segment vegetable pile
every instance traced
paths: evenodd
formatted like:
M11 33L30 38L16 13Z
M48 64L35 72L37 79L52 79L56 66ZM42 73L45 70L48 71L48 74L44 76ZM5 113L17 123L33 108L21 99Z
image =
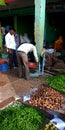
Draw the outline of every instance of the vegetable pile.
M48 77L47 76L46 81L50 87L51 86L53 88L62 92L65 92L65 75L60 75L56 76Z
M54 125L49 122L50 123L46 124L44 130L58 130Z
M26 104L31 104L29 105L35 106L41 109L44 109L47 110L45 109L56 110L54 111L58 110L60 110L58 109L62 106L61 105L65 103L65 99L63 95L59 92L50 87L49 87L42 85L43 86L39 86L37 91L31 94L31 97L29 101L26 101Z
M3 110L0 111L0 129L3 130L40 130L41 126L42 127L44 120L45 122L45 117L43 113L44 112L42 112L39 110L32 107L28 107L23 105L18 105L20 106L15 106L11 107L13 106L8 107Z

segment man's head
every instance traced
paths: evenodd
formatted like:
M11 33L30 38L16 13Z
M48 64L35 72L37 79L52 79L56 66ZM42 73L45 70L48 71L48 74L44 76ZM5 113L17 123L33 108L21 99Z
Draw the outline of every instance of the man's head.
M15 31L14 27L10 27L9 30L10 34L13 35Z

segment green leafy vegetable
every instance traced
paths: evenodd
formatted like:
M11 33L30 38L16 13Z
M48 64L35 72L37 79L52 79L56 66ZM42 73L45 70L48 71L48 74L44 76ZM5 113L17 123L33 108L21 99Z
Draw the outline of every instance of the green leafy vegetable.
M65 75L59 75L57 76L48 77L47 76L46 81L50 87L51 86L53 88L54 88L62 92L65 92Z
M0 111L0 129L3 130L40 130L40 128L41 128L44 121L45 121L45 117L43 113L44 112L42 112L39 110L32 107L29 107L22 105L18 106L11 106L5 109Z

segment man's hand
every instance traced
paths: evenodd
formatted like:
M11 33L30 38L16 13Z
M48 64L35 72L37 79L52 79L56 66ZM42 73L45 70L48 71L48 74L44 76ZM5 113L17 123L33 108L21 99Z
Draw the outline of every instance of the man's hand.
M12 54L12 50L8 48L7 51L9 54Z

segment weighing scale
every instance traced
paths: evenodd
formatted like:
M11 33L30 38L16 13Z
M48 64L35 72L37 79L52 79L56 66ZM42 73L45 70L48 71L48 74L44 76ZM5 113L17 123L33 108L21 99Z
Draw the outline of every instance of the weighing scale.
M38 77L44 74L44 70L45 62L45 54L43 56L42 63L42 65L39 61L38 66L37 69L36 67L34 71L36 72L30 72L30 77ZM33 70L33 67L32 68Z

